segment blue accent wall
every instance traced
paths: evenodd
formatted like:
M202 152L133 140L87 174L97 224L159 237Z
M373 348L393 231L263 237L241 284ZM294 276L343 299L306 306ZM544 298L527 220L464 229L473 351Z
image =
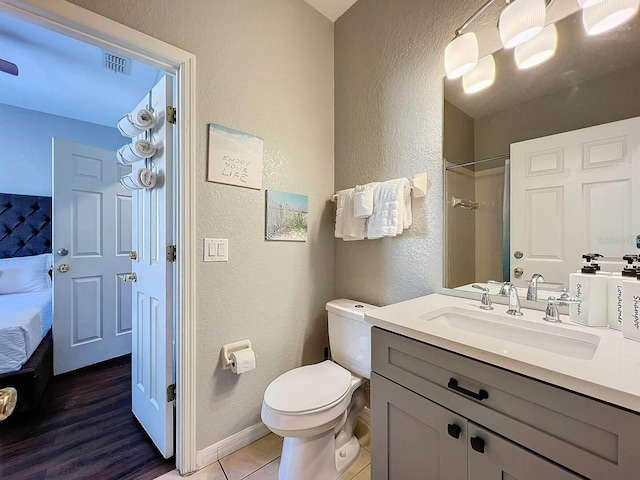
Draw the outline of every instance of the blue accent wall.
M45 196L52 196L51 159L51 139L55 137L113 150L115 163L115 150L127 142L117 129L67 118L6 105L0 103L0 193Z

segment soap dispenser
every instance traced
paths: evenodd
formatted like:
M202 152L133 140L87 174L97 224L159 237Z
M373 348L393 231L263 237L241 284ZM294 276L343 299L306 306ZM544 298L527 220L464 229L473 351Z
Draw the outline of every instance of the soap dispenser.
M640 342L640 270L636 270L636 279L623 280L622 332L624 337L630 339Z
M579 273L574 273L570 274L570 290L572 295L580 300L580 304L570 305L570 320L577 323L587 326L608 326L608 276L598 275L599 266L591 264L594 260L603 256L599 254L585 254L582 258L586 260L587 264L582 267Z
M622 259L627 262L627 266L622 270L621 274L613 275L608 278L608 324L611 329L622 330L623 314L623 280L635 280L638 270L632 265L639 260L638 255L626 254Z

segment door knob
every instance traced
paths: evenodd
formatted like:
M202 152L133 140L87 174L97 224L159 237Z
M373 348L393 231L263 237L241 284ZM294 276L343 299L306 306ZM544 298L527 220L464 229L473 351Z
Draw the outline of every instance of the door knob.
M521 267L516 267L513 272L516 277L520 277L523 275L524 271L525 270Z
M135 251L130 251L129 254L129 258L132 260L137 260L137 252Z
M118 276L124 281L127 282L137 282L137 276L135 272L131 272L133 273L122 274Z
M68 264L60 264L57 268L57 269L60 273L64 273L68 272L70 268Z
M69 252L68 251L66 248L61 248L57 250L58 255L60 256L64 256L68 255Z

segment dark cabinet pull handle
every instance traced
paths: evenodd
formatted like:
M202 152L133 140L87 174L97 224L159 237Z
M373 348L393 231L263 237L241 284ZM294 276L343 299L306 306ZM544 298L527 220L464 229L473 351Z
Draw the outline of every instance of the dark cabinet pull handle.
M477 400L481 401L489 398L489 394L486 390L482 389L477 393L459 386L458 381L454 378L450 378L448 385L449 388L463 394L471 397Z
M485 447L485 442L482 438L478 437L471 437L470 440L471 445L472 449L480 453L484 453Z
M447 429L449 435L454 438L458 439L460 435L461 431L461 427L455 424L448 424Z

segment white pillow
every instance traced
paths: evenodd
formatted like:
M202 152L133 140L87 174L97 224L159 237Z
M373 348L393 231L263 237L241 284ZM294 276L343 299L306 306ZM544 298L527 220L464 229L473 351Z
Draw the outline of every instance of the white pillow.
M23 293L35 291L46 290L51 287L51 279L48 273L51 267L52 261L52 254L42 254L34 256L8 258L0 259L0 272L11 270L6 275L0 276L0 294L8 293L8 289L13 291L10 293ZM25 270L24 274L19 274L12 270ZM15 287L10 286L7 282L16 281ZM16 280L8 280L14 276Z
M7 294L24 293L48 290L50 287L43 273L34 268L26 267L18 267L16 268L6 268L0 271L0 294Z

